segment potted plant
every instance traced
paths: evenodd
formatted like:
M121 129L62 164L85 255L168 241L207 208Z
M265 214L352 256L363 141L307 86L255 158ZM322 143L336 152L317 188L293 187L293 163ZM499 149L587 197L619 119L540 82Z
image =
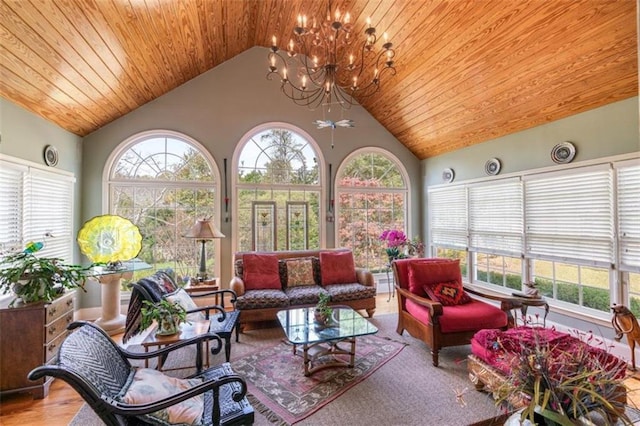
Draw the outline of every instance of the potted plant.
M330 296L325 293L320 293L318 302L314 309L314 318L315 322L321 325L326 325L330 321L333 310L328 304L330 300Z
M506 403L511 406L522 407L504 425L517 425L528 424L570 426L587 424L594 415L604 420L606 424L632 424L625 412L625 386L623 382L627 363L614 357L596 356L587 344L571 351L563 349L550 342L545 343L536 337L534 345L522 345L521 353L510 361L511 373L498 390L497 404ZM594 341L593 335L582 337L588 343Z
M80 288L84 290L84 282L91 266L87 267L65 264L62 259L56 258L37 257L35 253L43 248L43 243L36 243L30 242L23 251L4 255L0 260L0 288L5 295L11 291L17 296L10 304L12 307L19 298L24 303L43 301L51 301L63 294L66 290Z
M145 299L141 312L142 317L141 322L141 329L147 329L155 320L158 325L156 335L171 335L177 333L181 324L187 321L187 313L184 307L177 303L174 303L166 299L161 299L160 302L154 303Z

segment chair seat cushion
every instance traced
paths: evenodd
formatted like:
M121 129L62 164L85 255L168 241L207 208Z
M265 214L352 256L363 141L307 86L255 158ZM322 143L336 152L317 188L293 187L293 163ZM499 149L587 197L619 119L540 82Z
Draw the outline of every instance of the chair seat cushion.
M473 299L470 303L452 306L443 306L443 313L439 320L441 331L444 333L450 333L479 330L482 329L495 329L507 326L507 316L505 312L498 308L490 304L477 300ZM410 300L406 300L406 309L411 315L424 324L431 324L429 316L429 309Z
M326 290L321 287L317 285L312 285L310 286L298 286L286 289L285 292L289 300L290 305L296 305L315 304L319 301L319 297L321 293L328 294Z
M238 321L240 313L238 310L225 312L225 318L222 322L218 320L223 316L219 313L210 317L210 324L209 331L222 334L231 334Z
M202 379L198 378L188 379L181 379L168 376L159 371L147 368L140 368L135 370L130 383L120 400L129 404L142 404L155 402L161 399L166 398L202 383ZM144 416L148 421L175 424L184 424L189 425L200 424L204 407L204 395L198 395L166 408Z
M283 290L264 289L262 290L248 290L241 296L237 297L236 306L237 310L283 307L289 306L289 299Z
M332 302L338 302L364 299L376 296L376 288L372 286L367 286L357 283L351 283L349 284L337 284L324 286L324 289L329 293Z

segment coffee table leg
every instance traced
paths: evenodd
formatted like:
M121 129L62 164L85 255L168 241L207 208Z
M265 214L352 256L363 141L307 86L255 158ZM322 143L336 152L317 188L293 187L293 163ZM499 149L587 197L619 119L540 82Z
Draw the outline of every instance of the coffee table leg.
M303 353L304 371L304 375L307 377L311 375L310 368L311 361L308 354L309 346L308 344L304 344L303 347ZM294 344L294 355L296 350L296 346Z
M350 361L349 367L352 368L353 368L355 364L356 344L356 340L354 337L351 341Z

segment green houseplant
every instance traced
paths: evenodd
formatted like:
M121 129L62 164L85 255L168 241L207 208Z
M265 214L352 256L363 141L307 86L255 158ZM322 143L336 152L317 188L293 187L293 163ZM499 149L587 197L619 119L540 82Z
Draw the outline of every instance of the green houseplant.
M178 332L180 324L187 322L187 313L184 307L177 303L174 303L166 299L161 299L160 302L154 303L147 300L143 302L143 306L141 310L142 317L141 322L141 328L146 329L151 325L153 321L157 322L158 326L156 334L161 335L170 335Z
M315 322L319 324L326 325L330 320L333 310L328 304L330 300L330 296L325 293L320 293L319 300L314 309L314 318Z
M89 273L91 266L87 267L65 264L62 259L56 258L39 257L34 254L42 248L44 244L30 242L23 251L4 255L0 260L0 288L3 294L13 292L16 296L9 306L13 306L18 299L25 303L44 301L53 301L67 290L80 288L84 290L84 282Z

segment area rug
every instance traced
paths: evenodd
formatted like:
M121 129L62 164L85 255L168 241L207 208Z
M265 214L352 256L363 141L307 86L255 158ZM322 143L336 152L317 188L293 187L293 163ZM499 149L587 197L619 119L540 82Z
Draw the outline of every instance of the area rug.
M232 362L233 370L247 381L250 395L249 399L254 408L266 416L271 422L292 425L309 416L369 376L399 353L405 345L391 340L372 335L357 338L355 364L353 368L330 368L322 369L308 377L304 376L303 358L292 354L292 345L283 342L266 350L259 351ZM298 355L302 354L300 349Z

